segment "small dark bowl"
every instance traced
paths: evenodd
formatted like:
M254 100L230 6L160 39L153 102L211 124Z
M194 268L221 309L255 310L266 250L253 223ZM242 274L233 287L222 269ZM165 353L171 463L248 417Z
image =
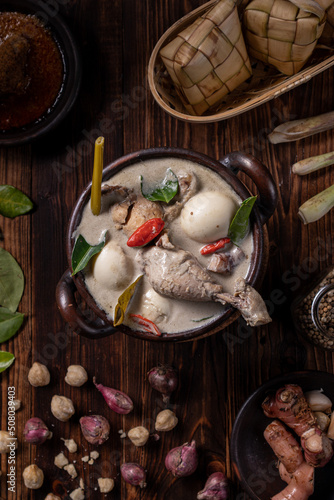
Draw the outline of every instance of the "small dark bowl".
M19 128L6 131L0 131L0 146L5 146L20 145L31 142L48 133L60 124L60 123L69 113L78 95L81 81L82 71L81 60L77 44L66 24L59 15L57 10L53 7L48 6L45 2L40 2L33 0L2 0L0 7L0 11L5 12L19 12L25 14L32 14L41 19L44 23L45 27L49 29L62 55L64 67L64 78L62 87L54 104L48 111L37 120L25 126Z
M277 459L263 436L264 430L273 419L267 418L262 411L261 405L268 393L290 383L300 385L305 392L310 390L323 389L324 393L330 398L334 406L334 375L329 373L317 371L303 371L283 375L268 381L254 392L245 402L238 414L233 427L231 439L231 453L233 466L243 488L253 500L268 500L285 488L286 484L280 479L276 465ZM324 467L315 469L315 491L309 500L334 500L334 487L333 483L334 465L333 460Z

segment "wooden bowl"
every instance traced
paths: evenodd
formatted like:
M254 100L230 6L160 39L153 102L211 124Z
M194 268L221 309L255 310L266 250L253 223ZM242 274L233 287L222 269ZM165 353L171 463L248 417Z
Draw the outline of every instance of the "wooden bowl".
M265 429L273 419L266 417L262 410L261 405L268 393L275 391L287 384L297 384L305 391L324 389L324 392L334 404L334 375L329 373L317 371L302 371L282 375L268 381L251 394L240 409L233 426L231 438L231 454L233 466L244 489L252 500L268 500L281 491L287 485L280 478L277 467L277 459L263 435ZM334 500L334 490L333 485L334 463L332 459L325 467L315 469L315 488L310 500Z
M170 27L161 37L154 48L149 61L148 70L148 80L150 89L153 96L162 109L172 116L187 122L198 123L209 123L224 120L248 111L306 82L319 73L334 65L334 57L332 49L316 48L311 57L303 69L293 76L285 76L274 68L264 65L262 62L250 59L254 75L225 97L224 101L213 111L207 112L200 116L193 116L188 113L176 91L173 82L164 66L159 53L162 47L166 45L180 32L193 22L198 17L212 7L218 0L211 0L183 17ZM248 0L245 0L238 8L241 16L245 4Z
M46 113L35 121L19 128L4 131L0 131L0 146L10 146L19 145L31 142L49 133L58 126L71 110L75 102L79 92L82 74L82 65L79 50L76 42L72 34L66 24L59 15L57 9L53 6L52 8L46 4L32 0L2 0L0 7L0 12L9 12L14 11L29 15L34 15L42 21L45 26L50 32L56 43L62 56L64 68L64 77L61 89L54 103Z
M246 187L237 177L235 171L240 170L248 174L259 190L259 196L252 212L251 223L251 228L253 235L253 251L250 266L246 279L249 284L255 287L259 287L263 279L267 263L268 253L265 223L274 211L277 203L277 191L271 175L264 165L251 156L236 152L227 155L219 161L213 159L203 154L179 148L153 148L132 153L118 159L105 168L103 172L103 181L107 180L122 169L139 161L161 158L179 158L189 160L211 169L220 175L242 199L248 198L250 194ZM221 330L239 317L240 313L230 306L225 306L219 318L206 325L182 332L159 337L145 332L134 331L121 324L116 330L104 311L98 306L88 291L85 285L83 274L79 273L72 277L71 258L74 244L73 233L81 221L83 209L90 198L91 182L85 189L76 204L72 213L67 231L66 248L69 269L64 273L57 286L56 293L57 304L63 317L76 332L90 338L97 338L108 335L118 331L146 340L160 341L184 341L207 336ZM80 311L75 298L75 291L78 291L82 298L99 319L97 324L93 322L88 322Z

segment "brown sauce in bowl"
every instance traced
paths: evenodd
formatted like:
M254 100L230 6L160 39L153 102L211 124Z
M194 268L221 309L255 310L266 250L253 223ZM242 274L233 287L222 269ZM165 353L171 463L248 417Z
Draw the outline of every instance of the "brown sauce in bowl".
M37 17L16 12L0 12L0 130L9 130L23 127L39 120L53 107L61 91L64 78L64 65L61 51L50 32Z

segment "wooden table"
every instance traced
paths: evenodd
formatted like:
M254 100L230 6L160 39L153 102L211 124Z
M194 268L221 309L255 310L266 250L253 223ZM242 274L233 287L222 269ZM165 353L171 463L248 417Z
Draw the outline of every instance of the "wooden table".
M231 483L234 499L246 499L232 469L229 444L234 419L243 402L259 385L277 375L295 370L314 369L334 373L332 353L315 348L297 335L293 327L290 314L291 299L309 279L310 271L323 269L333 263L334 212L330 213L316 223L304 226L297 216L298 207L305 200L334 182L334 170L330 167L303 179L291 174L291 164L302 158L334 150L334 133L328 132L295 143L272 146L267 139L267 133L283 120L320 114L334 107L334 70L330 69L297 88L249 112L223 122L204 125L193 125L176 120L163 112L153 100L147 81L147 64L154 45L165 30L182 15L200 5L199 0L115 1L66 0L55 4L71 28L80 46L83 58L83 82L79 97L70 115L57 130L42 140L30 145L0 149L1 184L12 184L30 196L36 206L32 213L12 220L1 217L0 223L4 238L1 245L15 257L23 269L26 281L25 291L19 310L26 314L25 322L18 334L1 348L15 354L16 359L12 367L2 374L2 430L7 426L7 388L14 385L22 406L16 417L17 434L19 441L16 466L16 495L8 494L6 483L7 458L1 455L1 498L42 499L54 488L74 490L81 476L86 486L86 498L97 499L102 497L97 489L97 477L109 475L115 479L115 489L106 498L120 499L167 500L193 499L205 482L207 465L213 460L220 461ZM107 163L127 153L154 146L177 146L196 150L218 159L228 152L242 149L254 155L268 167L279 189L278 208L268 224L270 247L269 262L261 293L268 302L273 321L270 325L243 332L239 321L226 330L203 340L179 344L169 344L144 342L119 333L97 341L90 341L70 331L60 315L55 302L55 288L67 265L64 245L67 223L75 201L92 176L93 142L102 131L105 138L105 159ZM161 407L161 397L150 388L145 376L148 370L159 363L166 363L178 368L180 379L179 387L172 400L180 422L174 430L142 448L135 448L128 439L120 439L119 431L143 424L152 429L154 416ZM99 448L100 458L92 465L83 464L81 457L94 448L81 439L78 418L91 412L104 414L111 422L111 435L107 443ZM164 468L164 459L168 449L195 438L200 450L200 463L197 474L177 481ZM91 382L94 375L106 385L122 389L134 399L135 410L125 417L110 412ZM22 435L24 423L32 416L42 417L53 432L53 439L38 447L27 444ZM141 491L121 481L119 467L125 461L138 461L147 468L147 488ZM56 393L72 398L77 414L66 424L55 420L50 411L50 399ZM45 387L33 389L27 381L28 370L34 361L45 363L51 372L51 384ZM24 467L35 462L46 472L43 488L34 492L24 487L22 477ZM88 370L89 382L81 388L70 387L63 380L69 364L81 364ZM54 456L61 451L76 461L78 478L71 481L67 473L53 466ZM78 454L70 456L60 438L73 438L79 443ZM320 244L320 258L314 257Z

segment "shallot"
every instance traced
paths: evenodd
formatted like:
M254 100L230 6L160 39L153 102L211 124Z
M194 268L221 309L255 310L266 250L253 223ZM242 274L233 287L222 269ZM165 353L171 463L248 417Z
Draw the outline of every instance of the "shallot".
M105 442L109 437L110 425L106 418L100 415L93 415L89 416L85 416L80 418L80 424L82 432L85 438L89 443L94 444L101 444Z
M204 489L198 492L197 497L198 500L204 500L208 499L213 500L224 500L228 498L227 481L225 475L221 472L215 472L210 475L207 480L204 486Z
M101 384L97 384L94 376L93 380L95 387L100 391L109 407L114 411L119 414L126 414L130 413L133 409L133 403L130 397L126 394L118 390L111 388L105 386Z
M147 486L146 479L146 473L144 468L140 464L134 463L123 463L120 468L121 474L124 480L128 483L135 486L139 486L143 488Z
M195 439L190 444L186 443L169 451L165 459L165 465L168 470L176 477L183 477L188 476L194 473L198 465L198 456Z
M166 365L162 365L152 368L148 373L148 380L152 388L162 393L164 403L168 404L170 399L171 394L176 390L178 383L178 376L176 370L172 367Z
M44 422L39 417L33 417L27 421L25 425L23 433L26 441L32 444L41 444L52 437L52 433L49 430Z

